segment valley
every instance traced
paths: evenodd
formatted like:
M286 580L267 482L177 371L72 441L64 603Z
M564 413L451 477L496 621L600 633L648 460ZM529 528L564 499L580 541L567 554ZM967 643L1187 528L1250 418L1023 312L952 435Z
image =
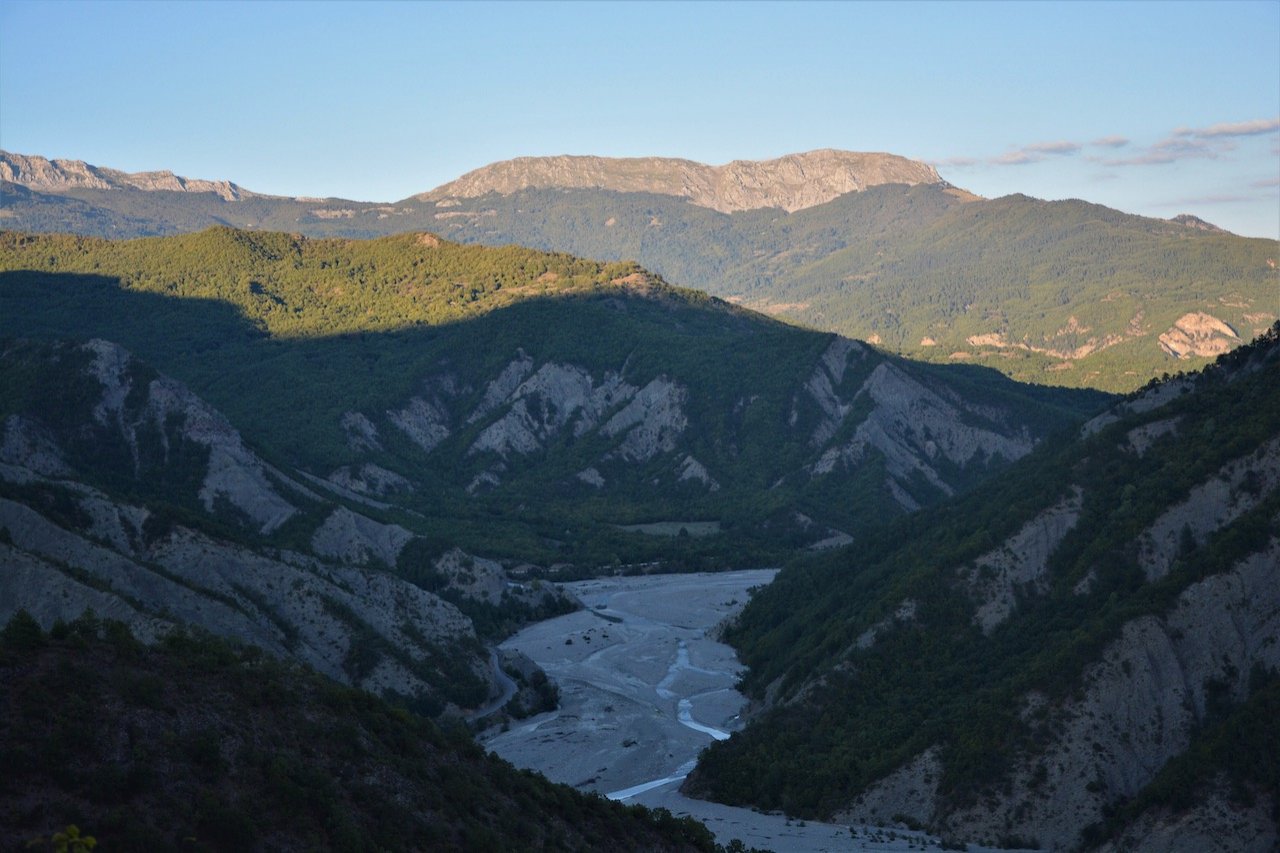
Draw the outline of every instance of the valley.
M264 753L255 735L226 720L164 728L190 759L171 778L264 793L208 813L155 797L152 754L114 772L108 733L72 713L50 735L21 693L10 707L26 742L0 745L48 802L0 815L0 826L38 828L78 801L113 834L124 820L91 792L29 760L26 743L82 738L97 774L135 773L122 798L163 804L155 830L276 838L292 790L328 791L317 847L339 846L348 831L398 850L426 843L502 850L477 822L432 810L437 764L476 763L460 801L487 802L489 785L518 793L500 831L547 849L594 849L590 833L632 826L657 849L710 849L738 840L770 850L1153 849L1147 838L1186 837L1223 852L1274 845L1277 767L1246 758L1269 753L1280 672L1278 334L1273 241L1243 240L1191 219L1147 220L1079 202L974 198L902 157L819 151L758 164L536 157L487 168L389 209L261 196L234 185L60 163L6 160L6 220L31 230L0 232L0 568L0 665L37 673L30 696L85 654L124 673L123 693L85 675L112 703L112 725L156 727L155 710L186 704L143 683L133 660L196 683L194 659L225 662L199 688L256 708L243 674L265 656L305 697L304 716L339 688L365 698L366 752L340 750L342 722L325 717L322 753L303 761ZM363 787L328 788L428 723L444 725L449 745L398 768L420 804L384 814L407 834L381 833ZM39 232L52 221L70 230L169 234L132 240ZM485 758L461 727L475 727L492 753L568 788ZM551 821L545 833L517 817L522 808ZM230 732L215 756L209 726ZM791 325L782 316L866 338Z
M781 814L726 806L681 795L679 788L705 746L739 729L746 699L733 688L743 671L730 648L712 638L717 627L738 613L755 590L772 582L777 570L750 570L719 573L592 579L565 584L563 589L583 602L584 610L533 625L505 641L501 648L520 652L537 663L560 688L560 709L482 733L479 740L489 749L517 766L536 770L550 779L621 802L636 803L694 817L711 829L721 845L739 839L749 847L795 853L830 851L894 851L940 849L939 840L905 829L792 820Z

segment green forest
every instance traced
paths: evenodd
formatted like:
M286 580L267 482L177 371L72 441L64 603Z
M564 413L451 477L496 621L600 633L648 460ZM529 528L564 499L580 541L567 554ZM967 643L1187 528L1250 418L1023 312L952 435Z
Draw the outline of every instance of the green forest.
M253 197L230 203L211 193L79 189L65 195L40 194L11 184L4 190L12 224L31 231L59 231L110 237L181 234L219 225L356 239L425 229L465 243L528 246L586 257L637 262L671 280L816 328L876 342L888 351L923 360L984 364L1022 381L1125 392L1163 374L1205 365L1210 357L1173 358L1161 349L1158 338L1186 314L1204 312L1226 323L1238 336L1231 343L1247 341L1277 319L1274 295L1279 277L1276 243L1121 212L1077 199L1045 201L1019 195L984 200L946 185L880 185L791 213L769 209L723 214L673 196L600 190L535 190L434 203L414 198L391 204ZM1000 334L1002 346L981 342Z
M717 851L711 832L695 821L587 795L513 766L485 752L464 728L439 725L359 690L343 687L300 666L273 660L254 647L239 646L200 632L175 632L153 647L143 646L123 626L88 614L45 631L23 611L0 630L0 792L0 840L24 849L54 849L52 835L73 823L81 837L92 837L105 850L235 850L295 847L348 850L585 851L601 849L648 851Z
M398 496L384 516L436 542L489 555L580 566L662 564L675 570L775 564L804 540L792 517L796 511L855 534L896 514L875 459L849 474L816 479L798 475L812 450L797 440L793 400L832 336L803 330L689 290L673 288L633 264L603 264L513 247L466 246L415 233L369 241L327 240L217 228L199 234L125 241L0 233L0 336L108 340L120 343L149 365L185 383L224 413L270 461L323 476L341 465L370 461L431 486ZM467 452L486 422L464 423L430 455L387 426L381 451L355 452L340 425L345 412L365 412L378 419L443 376L460 388L455 406L466 411L478 404L486 384L520 353L535 361L586 365L598 377L615 370L637 386L669 376L688 388L689 452L713 468L721 489L714 492L677 481L663 459L609 469L610 491L599 494L573 477L610 449L598 436L559 443L534 459L506 459L502 488L471 494L465 487L495 460ZM1106 395L1020 386L992 371L964 366L913 366L901 363L922 381L1010 411L1035 435L1047 434L1097 409ZM709 537L661 537L626 531L620 525L671 520L717 521L721 532ZM951 473L955 484L968 487L998 467L1000 459ZM945 496L931 484L908 487L920 504ZM849 389L867 375L850 372L844 381Z

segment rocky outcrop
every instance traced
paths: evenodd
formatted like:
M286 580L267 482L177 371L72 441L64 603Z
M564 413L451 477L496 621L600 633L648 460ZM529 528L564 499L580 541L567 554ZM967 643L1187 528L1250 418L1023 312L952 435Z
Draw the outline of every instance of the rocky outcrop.
M1190 214L1182 214L1172 217L1169 221L1186 227L1194 230L1219 234L1228 234L1231 233L1197 216Z
M434 202L482 196L491 192L507 195L526 189L558 189L585 188L672 195L724 213L770 207L793 211L822 204L838 196L883 184L943 184L934 167L894 155L841 151L825 149L763 161L735 161L718 167L690 161L670 158L608 158L588 156L527 157L491 164L414 198Z
M998 548L976 559L973 564L962 569L961 576L965 578L970 596L977 604L973 620L987 636L1012 613L1017 604L1017 596L1025 592L1043 593L1048 587L1047 569L1050 556L1079 519L1082 501L1082 490L1075 489L1073 495L1036 516Z
M597 426L602 415L620 403L635 397L638 389L624 381L618 373L607 372L599 385L585 368L573 365L547 363L514 388L502 402L511 405L506 413L483 430L467 453L493 452L504 458L511 454L526 455L542 449L547 440L568 428L574 436L581 436ZM497 405L498 395L524 368L524 360L517 359L489 386L478 412L490 411ZM484 416L473 414L472 420Z
M204 478L198 496L207 511L212 513L218 500L225 500L254 523L262 533L271 533L296 513L296 508L281 495L268 477L268 468L244 443L240 435L223 416L179 383L163 376L151 380L147 386L144 402L138 408L126 407L126 401L133 390L132 359L128 352L112 342L96 339L84 346L94 357L89 370L102 386L101 397L93 409L93 417L101 426L117 430L133 453L136 465L141 453L141 430L148 428L157 436L165 459L170 454L171 430L176 423L177 438L205 447L209 454Z
M344 466L331 473L327 479L331 484L362 496L383 497L413 492L415 488L408 479L394 472L372 463L365 463L360 465Z
M413 534L398 525L384 524L341 507L332 512L314 533L311 540L312 549L318 555L350 564L359 565L380 564L387 567L395 567L401 549L413 538Z
M355 452L381 451L382 447L376 426L364 414L357 412L345 412L340 419L340 425L345 435L348 448Z
M440 681L425 674L442 653L461 657L481 681L490 675L470 620L454 607L422 589L390 575L285 552L271 556L179 526L158 537L145 526L150 513L141 507L115 502L96 490L70 482L47 480L31 474L26 481L70 495L86 528L70 529L23 504L0 498L0 623L24 608L47 627L57 620L71 621L89 608L101 617L122 620L142 640L152 640L178 625L191 625L257 646L277 656L292 657L333 678L379 692L393 691L407 696L440 695ZM357 646L368 645L370 630L395 654L374 651L372 663L353 670L351 665ZM363 547L395 545L396 538L383 528L385 543L361 541ZM356 533L368 533L362 524L340 509Z
M0 423L0 479L16 488L0 500L0 620L26 608L46 627L58 620L71 621L90 608L100 616L121 620L143 640L153 640L177 626L189 625L258 646L273 655L295 658L334 678L378 692L421 698L433 708L455 696L454 683L468 682L457 695L480 701L493 674L470 619L438 597L389 573L413 534L397 525L375 521L296 482L255 455L225 418L177 382L140 366L121 347L99 339L82 346L54 344L17 350L28 373L44 355L50 376L62 382L72 370L78 388L98 389L44 423L39 415L20 410ZM396 473L367 463L344 468L334 482L312 479L333 494L377 505L352 489L385 494L412 487ZM316 524L306 554L261 545L284 521ZM116 497L117 483L132 476L131 493L156 494L156 506ZM228 522L248 518L252 535L240 542ZM203 530L199 510L218 522ZM343 421L360 425L361 418L350 414Z
M649 460L658 454L674 451L678 439L689 423L683 409L688 397L687 390L666 377L658 377L634 394L629 403L604 424L600 432L608 437L624 436L622 443L607 456L634 462Z
M679 473L678 478L680 482L691 481L701 483L710 491L718 491L720 487L719 483L710 475L705 466L689 454L681 462L678 469Z
M447 410L434 401L429 401L419 397L413 397L402 409L386 411L388 419L416 444L424 450L429 452L450 435Z
M970 808L952 808L936 793L940 773L929 751L869 788L840 819L884 819L900 813L963 838L994 840L1012 835L1055 851L1076 848L1082 829L1102 819L1107 807L1140 791L1170 759L1186 750L1196 729L1205 716L1211 691L1223 691L1237 703L1247 695L1249 674L1255 665L1280 668L1280 584L1275 574L1280 563L1280 540L1272 540L1267 547L1237 564L1230 572L1210 577L1186 589L1165 615L1134 618L1086 671L1080 698L1049 707L1038 693L1024 697L1029 716L1041 718L1036 737L1044 746L1017 761L1007 791Z
M1179 359L1187 359L1192 356L1215 357L1230 351L1242 342L1234 329L1214 316L1201 312L1191 312L1180 317L1171 328L1159 336L1160 348L1167 354Z
M11 465L45 476L66 476L72 472L49 430L41 425L27 418L14 414L3 420L3 432L0 436L0 463Z
M129 173L107 168L97 167L78 160L49 159L0 151L0 179L41 192L62 193L77 189L130 189L148 191L160 190L177 192L212 193L227 201L236 201L260 196L226 180L205 180L185 178L168 171Z
M847 441L827 447L809 469L814 476L829 474L838 468L859 465L871 450L882 455L898 501L907 509L916 509L916 503L900 486L919 476L943 494L954 494L954 488L932 463L937 458L958 466L984 464L991 459L1015 460L1029 453L1035 442L1027 430L1003 428L991 418L1000 418L1000 412L966 403L955 395L944 394L913 377L899 365L886 361L877 366L846 402L828 393L829 383L811 379L806 388L828 418L815 430L811 442L836 432L858 398L865 394L871 403L870 411Z
M1261 446L1254 454L1232 461L1206 481L1193 489L1187 498L1165 511L1138 539L1139 562L1148 580L1155 580L1165 576L1183 550L1204 544L1210 535L1226 526L1257 505L1280 484L1280 437Z
M419 380L419 390L402 405L371 416L347 411L340 422L352 450L372 455L379 447L379 428L399 430L438 463L461 474L454 483L471 495L502 489L513 476L528 477L531 466L569 464L572 474L556 473L557 483L609 491L632 484L645 464L665 456L670 459L644 475L647 489L698 483L709 495L732 487L738 453L761 438L739 426L752 407L778 404L759 393L741 396L726 415L726 431L708 448L702 437L723 428L691 420L690 410L706 410L705 402L691 398L690 387L702 377L633 376L628 358L620 366L537 360L518 347L513 358L494 373L460 379L452 373L430 374ZM956 490L956 470L1015 460L1030 451L1035 439L1008 407L967 399L939 379L898 360L888 359L861 343L836 336L793 385L781 384L782 400L791 402L783 439L807 445L806 458L781 476L803 483L821 477L846 477L868 462L886 462L885 490L907 511ZM392 492L364 486L358 471L383 470L370 460L338 469L328 481L356 499L389 498ZM829 547L847 543L848 535L828 531ZM409 467L393 472L411 484Z

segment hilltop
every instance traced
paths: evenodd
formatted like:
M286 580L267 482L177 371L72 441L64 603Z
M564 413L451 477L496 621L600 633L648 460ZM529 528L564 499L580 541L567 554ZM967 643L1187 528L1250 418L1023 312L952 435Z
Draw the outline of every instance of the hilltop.
M0 151L0 180L40 192L63 193L78 189L107 190L125 189L190 193L211 193L225 201L235 201L261 196L226 180L209 180L186 178L167 170L130 173L104 167L97 167L78 160L49 159Z

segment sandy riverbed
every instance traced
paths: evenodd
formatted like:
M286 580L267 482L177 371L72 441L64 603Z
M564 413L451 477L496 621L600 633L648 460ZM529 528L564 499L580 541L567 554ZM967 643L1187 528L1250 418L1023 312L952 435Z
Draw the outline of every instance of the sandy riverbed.
M516 765L537 770L553 780L618 799L691 815L705 822L722 844L739 837L746 845L788 853L817 853L821 851L938 849L935 841L917 833L807 822L682 797L677 790L703 748L740 727L738 716L746 700L733 688L742 669L731 648L707 638L708 630L743 607L751 589L772 582L774 569L724 573L596 579L564 585L584 602L585 610L533 625L502 644L534 659L561 688L561 709L513 724L507 732L491 731L482 738L489 749Z

